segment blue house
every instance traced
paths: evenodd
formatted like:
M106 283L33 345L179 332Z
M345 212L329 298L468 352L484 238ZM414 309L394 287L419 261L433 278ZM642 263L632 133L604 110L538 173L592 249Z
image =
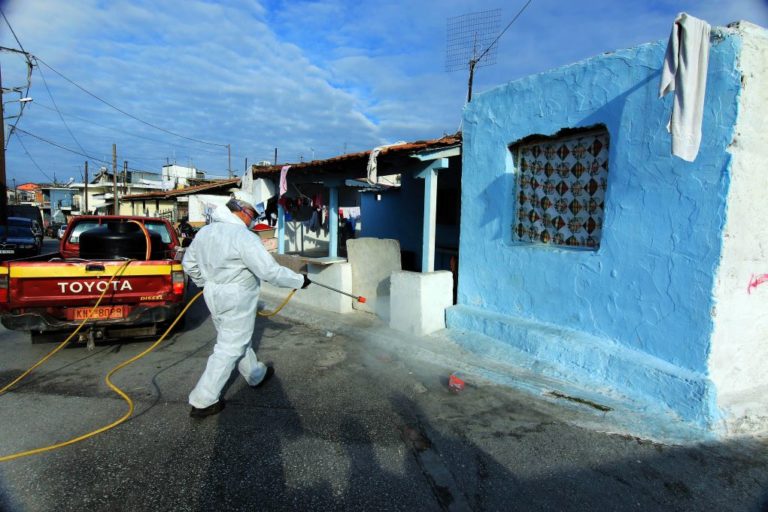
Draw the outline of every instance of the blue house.
M768 242L768 204L763 195L768 183L768 143L764 127L768 106L768 33L759 27L743 22L712 30L701 147L693 163L673 156L667 125L672 107L671 96L659 99L659 81L667 40L610 53L504 85L474 97L464 114L461 229L458 304L447 311L447 325L454 330L486 335L460 337L467 348L499 358L523 358L552 377L594 392L585 398L597 403L602 396L624 397L664 423L681 422L706 435L732 435L766 430L768 423Z
M41 186L41 190L43 195L43 204L42 208L44 217L46 224L51 222L58 223L65 223L73 208L74 196L77 190L69 188L53 185L51 186Z

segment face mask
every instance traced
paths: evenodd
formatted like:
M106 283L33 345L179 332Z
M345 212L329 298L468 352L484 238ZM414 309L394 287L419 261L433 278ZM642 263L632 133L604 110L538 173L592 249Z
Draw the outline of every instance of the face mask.
M250 221L248 222L247 226L249 230L253 230L256 226L257 222L256 218L252 216L247 212L244 210L242 210L245 215L249 217Z

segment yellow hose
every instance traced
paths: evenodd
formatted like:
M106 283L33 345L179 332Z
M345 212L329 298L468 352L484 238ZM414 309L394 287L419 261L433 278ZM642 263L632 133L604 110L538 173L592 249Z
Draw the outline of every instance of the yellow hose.
M293 289L288 295L284 301L274 310L270 312L271 311L260 311L256 314L263 317L271 317L279 313L291 299L297 290Z
M105 426L69 440L43 447L4 456L0 456L0 463L57 449L88 439L113 428L123 423L130 418L135 408L133 401L124 391L112 383L111 378L116 372L143 357L155 349L167 336L190 307L204 292L201 291L194 295L158 340L139 354L123 362L111 369L105 377L106 384L128 404L128 411L119 419ZM74 332L59 346L21 376L1 390L0 394L9 388L63 347L78 331ZM290 292L286 298L273 312L259 312L258 315L265 317L271 317L280 312L295 294L295 289ZM78 327L79 331L85 321Z
M94 305L83 320L78 326L75 331L70 334L66 339L31 367L11 382L0 389L0 395L5 393L16 384L30 374L33 370L41 365L47 360L65 347L82 328L92 315L103 299L107 291L110 289L109 284L117 277L123 273L132 260L128 260L110 277L105 288Z

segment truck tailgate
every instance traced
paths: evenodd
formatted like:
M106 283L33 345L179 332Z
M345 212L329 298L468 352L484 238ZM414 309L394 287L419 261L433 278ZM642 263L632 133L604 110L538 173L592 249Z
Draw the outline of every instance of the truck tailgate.
M177 300L172 291L172 272L182 272L181 264L172 260L163 261L133 261L121 271L124 261L34 262L11 262L9 270L9 302L16 308L71 306L82 306L91 305L106 290L102 304L136 304L157 301ZM109 279L116 273L118 274L110 283Z

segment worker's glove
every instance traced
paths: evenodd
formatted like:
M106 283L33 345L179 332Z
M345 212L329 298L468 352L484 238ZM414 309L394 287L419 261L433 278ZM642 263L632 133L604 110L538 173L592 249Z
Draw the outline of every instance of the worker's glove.
M304 281L303 286L302 284L302 289L306 289L312 282L307 276L308 275L303 275Z

